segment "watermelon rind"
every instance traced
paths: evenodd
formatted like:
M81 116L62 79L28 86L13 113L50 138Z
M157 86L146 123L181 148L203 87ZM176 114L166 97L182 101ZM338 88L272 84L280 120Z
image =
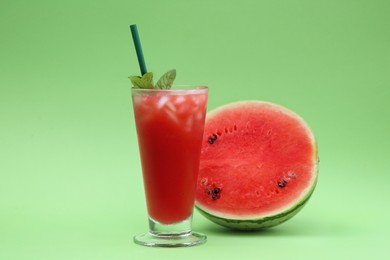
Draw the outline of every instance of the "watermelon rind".
M316 186L317 180L317 176L311 188L305 197L291 208L278 214L270 216L260 218L248 219L237 219L225 218L221 216L212 215L203 210L199 205L196 205L197 210L205 217L215 223L221 226L228 228L237 230L250 231L266 230L267 229L279 225L288 220L297 214L305 205L311 196Z

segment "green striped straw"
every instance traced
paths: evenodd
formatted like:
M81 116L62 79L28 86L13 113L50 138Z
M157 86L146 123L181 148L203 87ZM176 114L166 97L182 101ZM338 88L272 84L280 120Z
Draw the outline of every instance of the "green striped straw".
M136 24L133 24L129 26L131 31L134 44L136 52L139 65L141 73L141 75L143 75L148 72L147 71L147 70L143 54L140 40Z

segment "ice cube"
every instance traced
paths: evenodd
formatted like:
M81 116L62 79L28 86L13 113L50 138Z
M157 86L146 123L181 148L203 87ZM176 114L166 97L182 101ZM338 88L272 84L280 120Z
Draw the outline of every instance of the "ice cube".
M169 99L167 96L162 96L158 102L157 103L157 108L160 109L166 104L164 103L167 103Z
M166 109L167 110L164 110L168 116L171 120L178 124L180 123L179 119L176 114L176 113L170 110Z
M174 112L176 111L176 107L173 103L169 101L169 102L166 103L167 110L168 109L169 109Z
M176 104L180 104L185 102L185 98L182 96L178 96L175 101Z
M193 96L192 97L192 101L195 105L196 106L197 106L202 103L203 99L203 97L202 99L203 95L195 95Z

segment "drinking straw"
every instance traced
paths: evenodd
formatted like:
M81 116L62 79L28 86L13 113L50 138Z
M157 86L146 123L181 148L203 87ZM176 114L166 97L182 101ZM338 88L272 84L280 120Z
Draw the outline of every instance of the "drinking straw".
M147 71L147 70L143 54L140 40L136 24L131 24L130 27L134 44L138 60L139 66L140 66L141 74L143 75L148 72Z

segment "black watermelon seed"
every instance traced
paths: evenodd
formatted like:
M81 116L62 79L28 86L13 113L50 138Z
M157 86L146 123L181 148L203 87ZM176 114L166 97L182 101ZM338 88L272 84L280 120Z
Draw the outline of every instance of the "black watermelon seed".
M215 143L213 142L217 140L217 135L213 134L208 140L209 143L211 144Z
M286 185L288 183L284 180L282 180L282 181L278 183L278 185L280 188L284 188Z
M212 190L213 194L217 194L221 191L220 190L219 188L215 188Z
M216 194L213 194L212 197L213 200L216 200L220 197Z

